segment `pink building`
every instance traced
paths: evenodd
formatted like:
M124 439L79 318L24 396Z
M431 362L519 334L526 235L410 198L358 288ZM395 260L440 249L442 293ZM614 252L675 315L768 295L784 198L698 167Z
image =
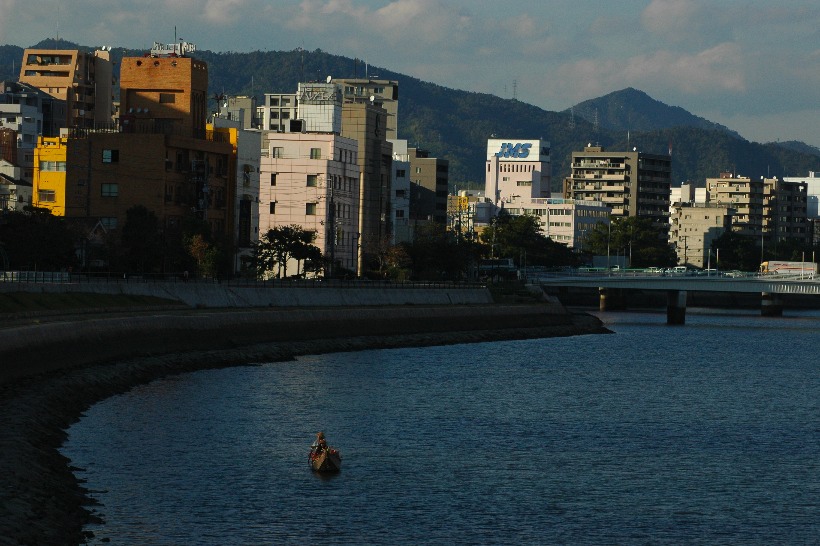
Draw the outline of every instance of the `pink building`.
M260 164L260 237L271 228L295 224L317 233L316 245L321 249L324 255L343 267L355 272L357 268L360 170L357 164L358 146L357 141L331 133L271 133L264 142ZM288 273L297 273L295 265L288 265Z

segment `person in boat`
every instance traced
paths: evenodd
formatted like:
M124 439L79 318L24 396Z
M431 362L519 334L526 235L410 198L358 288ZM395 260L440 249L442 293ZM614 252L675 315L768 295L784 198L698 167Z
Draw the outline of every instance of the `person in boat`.
M323 432L321 431L316 434L316 439L311 446L311 450L314 455L318 455L327 449L327 443Z

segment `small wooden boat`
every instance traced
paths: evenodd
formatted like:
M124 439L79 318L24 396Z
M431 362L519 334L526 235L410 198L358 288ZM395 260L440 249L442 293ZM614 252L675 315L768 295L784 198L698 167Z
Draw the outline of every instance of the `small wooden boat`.
M312 469L317 472L328 473L341 471L341 455L338 450L331 448L327 448L317 453L316 450L311 450L309 457L309 464Z

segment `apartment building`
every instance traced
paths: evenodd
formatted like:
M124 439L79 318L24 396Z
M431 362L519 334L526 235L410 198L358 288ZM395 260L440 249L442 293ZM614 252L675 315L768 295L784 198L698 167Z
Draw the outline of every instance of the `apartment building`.
M406 140L391 140L393 147L393 154L390 199L392 232L390 240L391 244L408 243L412 242L414 234L414 226L411 220L411 188L410 175L411 167Z
M59 136L61 128L66 127L66 103L30 85L4 80L0 85L0 146L2 146L2 156L12 163L21 167L22 179L29 183L33 182L34 149L39 136L54 137ZM13 138L9 131L14 133Z
M808 176L802 177L784 177L782 181L789 183L796 182L801 183L806 183L807 189L807 215L809 219L816 219L820 218L820 172L809 171Z
M298 117L298 105L297 94L293 93L265 93L263 104L257 108L257 116L260 126L263 130L278 132L301 132L301 127L297 126L291 127L293 123L297 121Z
M316 234L315 244L332 263L337 263L348 270L358 272L358 261L360 173L357 141L331 133L283 133L269 132L266 136L265 146L260 161L260 221L259 230L262 235L274 227L297 225ZM295 265L288 267L288 274L297 274Z
M25 207L32 204L32 185L21 179L21 168L17 166L5 159L0 159L0 211L23 211Z
M752 179L748 177L737 176L729 172L723 172L716 178L706 178L706 185L708 200L711 203L730 206L736 211L732 218L732 230L742 235L747 236L761 238L768 229L764 230L764 209L763 205L764 185L764 179Z
M808 220L808 190L807 183L801 181L787 182L776 177L753 179L724 172L717 178L707 178L706 183L709 202L728 205L736 209L736 214L732 219L732 230L740 234L772 242L788 240L807 242L811 239L811 230Z
M207 64L184 56L188 50L177 50L168 55L156 44L149 56L123 59L121 77L122 114L117 127L71 128L58 138L41 138L35 151L34 205L51 209L54 214L82 220L89 230L101 229L114 234L123 226L130 208L140 204L156 215L165 236L170 239L180 236L184 219L193 216L208 223L216 238L233 235L235 187L235 135L226 129L206 129ZM181 47L185 44L173 44L169 47Z
M113 65L110 59L110 49L103 49L91 52L85 52L78 50L59 50L35 48L29 48L24 50L19 77L19 82L39 89L55 98L65 102L66 108L66 117L62 126L67 127L91 128L111 125L114 111L113 101L114 97Z
M671 156L650 154L634 150L630 152L606 151L603 147L587 145L583 152L572 152L571 173L564 181L563 193L565 198L574 199L600 201L612 209L612 215L616 217L650 217L659 228L668 229L668 222L671 188Z
M391 199L390 193L391 183L393 147L386 137L387 113L383 107L367 102L344 102L342 108L342 136L355 141L358 145L357 162L360 174L359 195L359 205L360 263L357 271L364 271L364 262L372 263L379 250L391 237L392 227L390 223Z
M785 241L790 240L805 244L811 241L811 229L808 217L808 190L807 183L802 181L786 181L775 177L771 179L764 179L764 224L768 227L774 241Z
M588 233L591 233L597 223L609 224L611 209L602 203L588 200L573 200L561 198L546 198L542 199L517 200L504 206L504 210L512 216L526 215L538 217L541 233L552 240L577 250L581 249Z
M700 268L715 267L719 256L712 252L712 242L732 228L732 219L736 212L731 206L714 203L687 202L674 203L670 223L670 243L674 246L679 264Z
M385 129L387 139L398 139L398 102L399 98L398 81L374 78L340 78L331 80L340 85L343 93L343 101L350 103L372 104L384 109L387 115Z
M409 175L410 183L410 209L411 221L414 226L431 222L438 224L443 228L447 222L447 204L449 181L449 163L446 159L431 157L427 150L409 147L407 153L410 165Z

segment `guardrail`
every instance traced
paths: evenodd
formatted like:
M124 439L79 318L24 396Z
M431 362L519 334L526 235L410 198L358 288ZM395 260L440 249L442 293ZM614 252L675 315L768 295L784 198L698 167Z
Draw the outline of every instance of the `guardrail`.
M402 281L355 279L273 279L267 280L245 279L236 279L222 280L214 278L199 278L187 277L183 274L132 275L120 273L81 274L64 272L26 271L0 271L0 283L80 284L114 283L119 284L160 283L220 284L235 287L274 288L347 288L364 289L387 288L418 289L426 288L471 289L487 287L486 283L459 281Z

